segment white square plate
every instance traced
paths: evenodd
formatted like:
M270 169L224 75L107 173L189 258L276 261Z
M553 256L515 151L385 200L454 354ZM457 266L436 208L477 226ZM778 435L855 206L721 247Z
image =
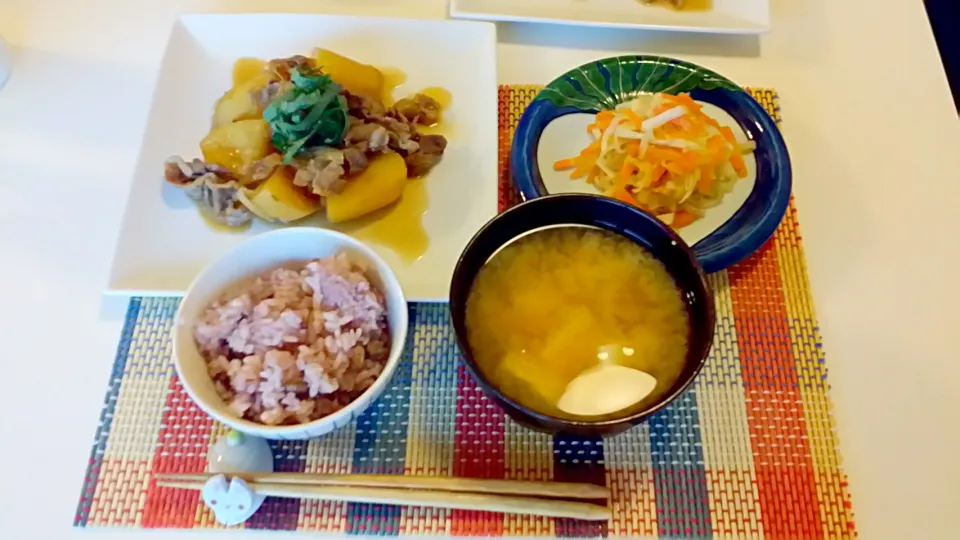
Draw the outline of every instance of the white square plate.
M214 102L229 88L233 64L242 56L268 59L308 53L319 45L371 65L403 70L408 81L394 93L399 97L426 87L442 87L450 92L453 101L444 116L456 126L442 161L426 178L429 203L422 222L431 242L425 254L414 262L405 262L387 247L370 244L396 272L409 300L446 301L453 267L467 241L497 211L497 120L496 31L492 24L482 23L292 14L246 14L238 15L184 15L175 22L162 65L113 262L107 294L180 296L202 268L245 239L274 227L258 222L244 233L223 233L208 228L184 193L164 184L163 161L173 154L187 158L200 157L199 143L209 130Z
M677 31L730 34L759 34L769 31L769 0L714 0L711 10L679 12L661 7L644 5L640 0L451 0L450 9L451 16L461 18L502 21L537 22L606 27L637 28Z

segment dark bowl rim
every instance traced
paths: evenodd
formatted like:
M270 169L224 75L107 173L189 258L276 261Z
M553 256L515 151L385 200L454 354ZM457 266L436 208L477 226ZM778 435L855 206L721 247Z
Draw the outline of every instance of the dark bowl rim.
M668 236L684 254L687 261L693 269L705 294L703 303L709 328L704 340L703 351L686 380L673 392L660 399L658 403L649 408L626 416L593 421L564 419L537 412L512 399L485 378L473 360L466 335L462 336L453 320L454 332L460 351L461 360L476 382L486 394L516 410L538 423L558 432L581 432L593 430L601 431L605 428L613 428L626 425L633 426L638 424L663 409L688 390L702 370L709 355L715 335L716 327L715 302L705 273L690 247L677 233L650 214L637 207L603 195L582 193L560 193L545 195L523 201L490 219L470 239L459 256L452 275L449 296L452 301L456 278L461 272L461 267L466 255L484 233L506 215L527 212L530 206L551 204L558 199L592 199L599 203L621 207L633 213L639 218L651 223ZM634 239L602 224L592 224L597 227ZM449 312L454 312L451 302ZM565 225L562 221L554 225Z

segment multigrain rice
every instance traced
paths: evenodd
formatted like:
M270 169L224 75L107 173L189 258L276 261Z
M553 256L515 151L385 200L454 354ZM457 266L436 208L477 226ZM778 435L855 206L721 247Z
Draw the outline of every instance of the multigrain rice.
M316 420L343 408L371 386L382 370L391 349L384 296L365 276L365 268L342 253L335 256L271 270L241 285L203 311L194 330L195 339L219 394L237 416L268 425L290 425Z

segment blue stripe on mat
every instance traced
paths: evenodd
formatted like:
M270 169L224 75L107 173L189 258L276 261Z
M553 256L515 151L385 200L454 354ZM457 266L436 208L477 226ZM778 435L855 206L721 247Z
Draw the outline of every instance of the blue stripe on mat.
M649 426L656 498L657 526L660 534L669 537L700 538L711 538L712 534L705 469L695 388L690 388L669 406L649 419Z
M267 497L259 510L245 524L245 528L265 530L283 530L292 531L297 529L301 500L292 498ZM308 441L268 441L273 452L274 460L274 471L279 472L289 472L302 473L305 469Z
M75 516L74 526L84 527L87 523L100 471L118 397L125 368L133 338L137 318L140 312L141 298L132 298L129 304L109 381L103 407L96 432L83 487Z
M352 473L404 474L410 400L414 328L417 323L416 310L412 303L409 308L410 329L401 362L393 376L390 384L381 395L357 420L352 468ZM347 533L353 535L369 535L394 536L399 534L401 511L399 506L347 503Z
M553 454L554 479L558 481L591 483L603 486L606 482L603 439L599 437L586 437L567 435L556 435L553 439ZM583 538L606 537L608 533L606 522L595 522L561 518L555 518L556 537Z

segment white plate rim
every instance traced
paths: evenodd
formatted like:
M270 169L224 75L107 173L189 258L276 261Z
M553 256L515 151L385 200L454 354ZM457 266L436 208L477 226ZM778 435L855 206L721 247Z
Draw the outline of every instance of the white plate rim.
M480 4L485 0L449 0L449 13L452 18L471 20L522 23L538 23L554 25L577 26L596 28L641 29L663 31L731 35L760 35L770 32L769 2L764 3L764 13L759 14L759 22L753 23L744 22L737 25L716 26L658 22L647 22L632 20L627 21L615 18L579 18L575 19L557 16L547 13L533 15L499 10L493 7L486 9L471 6ZM584 14L590 13L589 7L584 5Z

